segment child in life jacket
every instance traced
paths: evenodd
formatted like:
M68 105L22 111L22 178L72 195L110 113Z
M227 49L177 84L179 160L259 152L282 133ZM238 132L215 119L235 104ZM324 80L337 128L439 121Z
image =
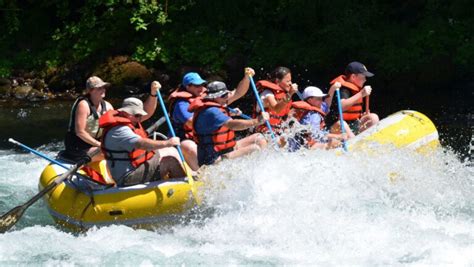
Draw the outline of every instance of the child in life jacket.
M326 149L335 147L339 145L341 140L346 140L355 136L345 123L346 134L331 133L326 130L325 117L328 111L328 105L322 99L328 95L323 93L320 89L314 86L308 86L303 93L303 101L297 101L292 103L292 108L291 115L302 125L308 125L311 129L308 131L303 131L296 134L294 138L289 138L289 147L290 151L295 151L302 147L302 146L311 149Z
M332 107L327 121L329 125L333 125L335 131L339 131L339 118L337 102L334 102L334 94L336 87L336 83L341 84L340 91L342 111L343 111L343 120L348 123L353 132L357 134L378 123L379 119L378 115L369 111L369 99L372 89L370 86L364 86L368 78L374 76L374 74L368 71L366 67L362 63L354 61L347 65L344 75L340 75L330 82L331 86L329 91L329 95L326 101L330 107L333 102L333 109Z

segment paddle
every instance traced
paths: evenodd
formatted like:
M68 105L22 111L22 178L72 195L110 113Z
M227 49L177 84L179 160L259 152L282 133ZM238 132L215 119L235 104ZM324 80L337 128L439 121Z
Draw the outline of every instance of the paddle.
M47 160L65 169L69 170L70 167L67 166L56 160L49 157L44 154L25 145L11 138L8 139L9 142L19 146L30 152Z
M238 115L242 118L248 120L252 119L251 117L247 115L242 113L243 114ZM236 114L238 113L237 110L230 107L227 107L228 110L232 113Z
M66 169L69 170L59 176L50 184L29 200L25 204L15 207L0 217L0 233L4 233L13 227L22 216L25 211L29 207L58 185L67 179L79 169L91 160L91 158L98 154L101 151L98 148L90 152L87 157L82 160L78 162L70 168L69 168L57 161L48 157L40 152L29 147L11 138L10 137L9 142L20 146L36 155L37 155ZM165 118L162 117L156 122L151 126L146 129L147 133L151 133L157 128L164 122Z
M301 99L299 100L304 100L303 96L298 90L296 92L297 96Z
M191 172L185 161L180 145L178 144L176 147L183 164L182 166L187 176L189 185L190 185L193 196L197 203L199 204L199 199L197 196L196 189L194 185L194 180L192 176ZM157 96L159 101L167 123L172 137L176 137L176 135L173 128L165 105L163 99L161 95L160 89L158 89L157 92Z
M345 130L343 117L342 108L341 102L339 88L341 87L337 87L335 91L336 91L337 101L338 105L339 117L340 123L340 127L342 135L346 134L345 133ZM348 152L347 145L344 139L342 141L344 151Z
M249 75L249 79L254 93L256 98L257 103L261 111L261 112L265 112L265 110L263 104L261 100L258 92L254 81L252 76ZM273 141L276 142L276 137L268 120L265 120L266 125L271 135Z
M153 132L164 123L166 119L164 118L166 117L162 117L158 120L152 125L146 129L146 131L148 134L149 135Z
M100 152L100 149L95 149L89 153L87 157L83 159L78 162L71 168L66 172L57 177L52 183L47 186L32 198L22 205L16 207L11 210L3 215L0 219L0 233L3 233L9 230L12 226L16 224L23 214L25 210L62 182L67 179L85 164L89 162L91 158ZM23 147L37 155L43 157L41 153L25 146L15 141L14 144L19 144ZM56 161L45 156L49 160L60 166L65 167L64 165L56 163Z

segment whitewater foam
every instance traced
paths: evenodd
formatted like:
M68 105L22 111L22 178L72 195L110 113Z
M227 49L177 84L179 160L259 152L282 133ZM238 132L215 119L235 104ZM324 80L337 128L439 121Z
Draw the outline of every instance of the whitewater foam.
M271 148L236 160L223 161L202 171L206 183L203 206L197 211L198 215L173 226L158 228L154 231L138 230L123 226L113 226L96 229L80 234L67 233L55 227L42 204L36 204L27 212L20 225L10 232L0 235L0 263L4 264L147 265L157 264L214 265L302 265L306 264L329 265L392 265L407 264L474 265L474 187L473 168L460 161L449 151L440 150L428 156L388 148L383 154L352 152L345 154L323 151L274 152ZM37 179L46 162L34 156L2 151L0 155L0 209L2 213L26 200L37 192Z

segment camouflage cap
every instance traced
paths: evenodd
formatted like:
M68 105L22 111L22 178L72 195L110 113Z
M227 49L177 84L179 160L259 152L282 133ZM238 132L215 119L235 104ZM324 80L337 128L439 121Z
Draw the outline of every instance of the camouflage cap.
M90 89L104 87L109 87L111 83L105 82L100 78L96 76L91 76L93 77L89 77L86 82L86 89Z

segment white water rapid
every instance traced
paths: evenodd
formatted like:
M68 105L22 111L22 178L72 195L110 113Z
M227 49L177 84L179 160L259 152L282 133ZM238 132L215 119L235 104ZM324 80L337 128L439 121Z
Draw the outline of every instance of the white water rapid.
M154 230L137 230L123 226L110 226L78 234L69 233L56 227L41 200L27 211L15 228L0 236L0 265L127 265L131 266L164 265L315 265L324 266L355 265L441 265L474 266L474 169L466 162L461 162L451 152L440 150L431 155L425 156L402 150L388 150L381 154L352 152L338 156L332 151L300 151L295 153L277 152L269 149L241 159L222 162L203 171L208 186L204 192L205 202L199 213L185 223ZM31 154L22 154L4 149L0 154L0 210L2 214L15 206L22 204L37 193L38 178L47 161ZM54 145L43 146L40 150L52 156L58 151Z

